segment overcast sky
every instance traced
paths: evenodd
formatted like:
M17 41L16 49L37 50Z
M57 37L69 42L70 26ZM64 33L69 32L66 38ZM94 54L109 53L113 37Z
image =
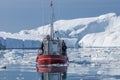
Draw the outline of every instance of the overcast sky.
M0 31L15 32L17 32L24 29L31 29L36 28L42 25L48 24L50 21L49 4L50 0L0 0ZM92 17L102 15L102 14L114 12L115 13L118 15L120 15L120 0L54 0L55 20L55 21L61 19L72 19L77 18Z

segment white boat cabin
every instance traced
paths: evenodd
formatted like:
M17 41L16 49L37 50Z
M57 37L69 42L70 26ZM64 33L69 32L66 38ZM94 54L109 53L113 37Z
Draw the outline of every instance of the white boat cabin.
M51 39L49 35L47 35L46 38L45 37L41 46L43 56L44 55L66 55L66 48L67 48L64 42L64 40L55 39ZM66 47L65 48L65 49L62 48Z

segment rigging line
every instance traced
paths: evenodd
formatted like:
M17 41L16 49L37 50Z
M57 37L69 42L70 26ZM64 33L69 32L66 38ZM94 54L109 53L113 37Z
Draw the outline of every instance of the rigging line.
M41 22L42 32L43 30L42 35L44 35L45 34L43 24L44 26L45 22L44 19L45 21L44 16L45 18L44 12L45 12L44 8L43 4L44 6L44 2L45 1L41 0L40 1L41 5L40 3L41 7L40 5L41 9Z
M50 35L50 22L51 24L50 20L51 21L49 17L49 21L47 22L49 22L48 27L45 27L45 35ZM47 12L49 12L48 10ZM50 3L50 5L51 5L51 4ZM49 32L49 33L48 34L48 32Z
M55 7L56 9L55 9L56 11L55 11L57 15L57 18L56 17L54 13L54 19L58 20L60 15L60 8L59 8L60 6L59 6L60 3L59 2L56 2L56 7ZM56 31L55 32L56 37L59 37L60 39L59 28L56 26ZM58 19L57 18L58 18Z
M53 18L56 20L58 20L60 18L61 14L60 7L60 3L58 2L56 2L55 6L57 6L53 9L56 9L54 11L56 12L57 16L57 19L55 14L53 14ZM56 37L57 37L61 38L61 33L60 35L59 28L57 26L56 29L55 33Z

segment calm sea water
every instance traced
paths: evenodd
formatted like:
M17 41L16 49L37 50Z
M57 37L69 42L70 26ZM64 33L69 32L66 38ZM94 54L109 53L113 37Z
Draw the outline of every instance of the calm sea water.
M43 73L37 72L35 59L37 55L37 50L14 50L8 51L10 50L4 51L0 51L0 80L120 80L120 49L118 48L84 48L82 49L68 49L68 53L69 61L67 69L67 71L63 73L58 72L56 73Z

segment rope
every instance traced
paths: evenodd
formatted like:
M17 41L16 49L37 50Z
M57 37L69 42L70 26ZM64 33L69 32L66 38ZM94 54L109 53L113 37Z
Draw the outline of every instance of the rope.
M44 9L44 5L43 7L44 3L43 0L40 0L41 13L41 19L42 17L41 22L42 27L41 25L42 28L43 26L42 30L43 28L42 32L43 31L42 35L44 35L44 29L43 24L44 26L45 21L44 23L44 15L45 17L44 12L45 12Z

